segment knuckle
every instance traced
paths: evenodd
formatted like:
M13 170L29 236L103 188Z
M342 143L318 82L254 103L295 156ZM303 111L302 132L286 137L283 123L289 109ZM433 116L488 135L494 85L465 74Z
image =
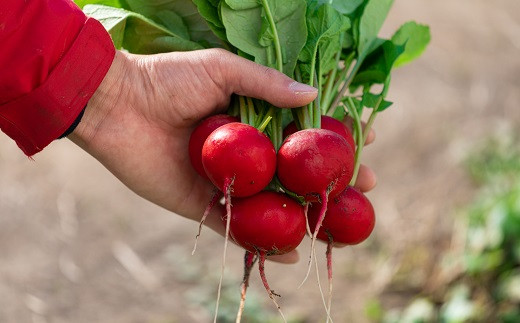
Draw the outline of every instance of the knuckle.
M227 51L223 49L217 48L213 48L215 49L210 49L206 50L205 56L204 59L207 63L212 64L216 66L221 67L223 63L225 63L228 59L230 53Z
M265 67L263 72L264 72L263 78L264 76L266 80L271 80L275 79L279 72L278 71L274 69L269 67Z

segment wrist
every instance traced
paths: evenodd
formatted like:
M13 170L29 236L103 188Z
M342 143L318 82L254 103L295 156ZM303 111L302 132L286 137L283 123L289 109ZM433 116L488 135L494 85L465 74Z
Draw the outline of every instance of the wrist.
M127 101L128 91L127 82L126 82L129 66L129 62L125 54L117 50L115 56L109 69L103 80L90 99L84 110L81 119L73 131L68 136L68 138L83 148L87 148L95 137L98 131L102 126L108 115L115 109L118 104L122 103L122 99Z

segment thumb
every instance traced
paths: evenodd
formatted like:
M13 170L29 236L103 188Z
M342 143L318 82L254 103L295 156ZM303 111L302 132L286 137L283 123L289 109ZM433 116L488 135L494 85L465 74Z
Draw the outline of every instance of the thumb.
M278 107L296 107L303 106L313 101L316 97L318 93L317 89L311 86L297 82L277 70L256 63L223 50L219 54L219 71L222 77L223 86L226 88L229 94L234 93L267 101L272 104Z

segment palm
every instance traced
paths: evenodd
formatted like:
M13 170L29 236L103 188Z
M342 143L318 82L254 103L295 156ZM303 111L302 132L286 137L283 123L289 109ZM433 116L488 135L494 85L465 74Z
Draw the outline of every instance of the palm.
M107 114L97 128L96 134L90 139L89 146L97 149L89 151L126 185L141 196L172 211L192 219L199 219L211 197L212 185L193 170L188 157L188 143L191 132L200 119L225 107L229 98L229 94L218 88L196 59L177 54L173 61L167 60L158 61L156 57L134 57L142 68L128 71L125 75L126 82L124 88ZM147 78L147 74L151 65L158 71L153 78ZM134 80L146 80L151 83L138 82Z

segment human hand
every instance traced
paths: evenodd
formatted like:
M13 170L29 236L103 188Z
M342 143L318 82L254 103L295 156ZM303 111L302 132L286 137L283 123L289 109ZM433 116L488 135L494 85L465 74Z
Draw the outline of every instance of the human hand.
M220 49L142 56L118 52L107 75L87 106L82 120L69 138L98 160L130 189L147 200L185 217L199 221L212 195L213 185L193 171L188 154L189 135L200 120L212 114L225 111L232 93L265 100L279 107L296 107L305 105L314 99L318 93L314 88L302 85L275 70L259 65ZM356 185L363 191L370 190L375 184L375 176L369 168L362 166ZM207 218L206 225L219 233L225 234L220 218L221 213L217 206ZM280 262L292 263L298 260L297 252L275 257Z

